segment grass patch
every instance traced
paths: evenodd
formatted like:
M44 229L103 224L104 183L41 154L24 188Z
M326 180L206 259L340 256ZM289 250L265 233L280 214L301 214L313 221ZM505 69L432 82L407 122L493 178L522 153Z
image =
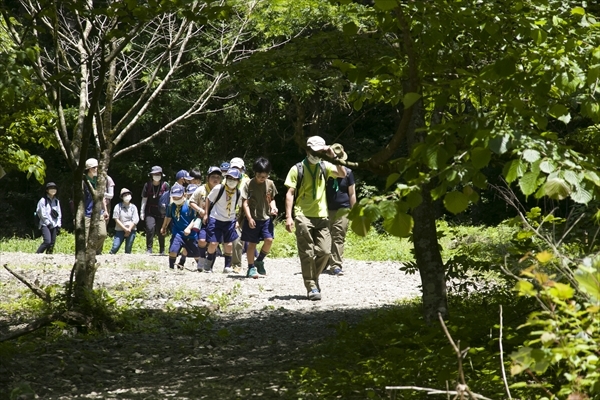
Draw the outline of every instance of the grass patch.
M384 386L416 386L445 389L447 382L451 389L455 388L457 373L457 358L439 324L428 325L423 321L420 304L415 301L375 312L356 327L349 327L344 323L339 324L337 336L310 349L311 358L305 367L298 368L290 372L290 379L300 383L299 398L390 399ZM466 380L471 390L490 398L504 398L505 394L500 372L498 333L498 310L500 304L512 304L504 309L504 345L505 356L524 340L525 332L516 332L516 327L524 322L531 305L527 300L515 300L510 292L499 291L495 293L477 294L467 297L452 297L449 302L452 315L448 328L455 341L460 340L461 349L470 348L463 362ZM401 391L397 398L408 399L423 399L428 397L423 392ZM513 391L514 398L533 398L531 389L525 388ZM510 377L510 383L516 382Z

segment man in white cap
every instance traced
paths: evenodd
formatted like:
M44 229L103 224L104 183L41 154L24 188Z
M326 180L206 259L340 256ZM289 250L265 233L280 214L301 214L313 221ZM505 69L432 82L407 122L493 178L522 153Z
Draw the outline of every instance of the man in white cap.
M324 154L333 159L337 157L335 153L320 135L307 138L307 145L308 149L306 158L292 167L287 174L285 185L288 189L285 202L286 216L286 229L291 233L295 225L298 253L300 259L303 278L309 300L321 300L321 290L318 279L322 271L326 268L329 261L331 248L331 239L329 230L328 213L326 194L326 182L328 178L346 177L346 169L341 165L337 165L321 160L319 154Z
M85 172L82 183L84 192L84 208L85 222L86 242L91 224L91 217L93 206L93 197L86 181L91 185L94 190L98 190L97 184L98 180L98 161L94 158L88 158L85 163ZM106 201L103 200L102 204L101 217L99 223L99 227L98 236L96 244L96 253L101 254L104 242L107 236L106 221L109 216ZM103 194L106 191L102 187Z

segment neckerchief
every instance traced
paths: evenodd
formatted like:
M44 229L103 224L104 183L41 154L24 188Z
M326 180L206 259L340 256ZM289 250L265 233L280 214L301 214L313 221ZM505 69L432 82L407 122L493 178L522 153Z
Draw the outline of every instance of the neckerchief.
M306 167L312 178L313 184L313 200L316 199L317 187L317 182L318 170L320 167L317 162L315 166L315 172L311 171L310 164L307 159L306 157L303 161L303 162Z
M97 185L97 182L98 178L99 177L95 176L92 178L88 177L90 176L86 174L86 177L87 179L91 184L94 189L96 189Z
M236 188L230 189L226 184L225 186L225 190L227 201L226 207L228 211L231 209L232 200L236 192ZM235 208L235 203L234 206Z

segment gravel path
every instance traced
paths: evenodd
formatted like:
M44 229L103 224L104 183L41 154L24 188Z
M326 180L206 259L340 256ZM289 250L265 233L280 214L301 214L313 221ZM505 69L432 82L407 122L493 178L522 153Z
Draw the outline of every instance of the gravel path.
M123 293L136 290L143 295L137 301L142 308L158 310L184 310L194 306L208 306L219 309L214 323L208 331L183 334L166 326L158 332L139 334L119 334L89 339L68 338L39 348L0 366L0 398L20 381L28 382L39 398L142 398L146 399L179 398L223 399L259 396L263 398L292 398L293 389L286 372L302 363L308 346L335 332L335 328L342 320L352 324L359 321L372 310L390 305L400 299L412 298L420 295L418 276L401 273L399 263L346 261L344 277L322 274L320 281L323 297L322 301L307 301L298 259L267 259L266 265L268 276L250 280L242 275L195 272L195 262L188 260L185 271L172 271L167 268L168 259L163 255L99 255L100 267L96 275L96 286ZM0 253L0 265L7 264L42 285L61 283L68 279L73 256ZM14 296L15 279L4 268L0 272L0 301ZM215 264L215 270L222 270L223 261L221 257ZM6 332L6 324L0 330Z

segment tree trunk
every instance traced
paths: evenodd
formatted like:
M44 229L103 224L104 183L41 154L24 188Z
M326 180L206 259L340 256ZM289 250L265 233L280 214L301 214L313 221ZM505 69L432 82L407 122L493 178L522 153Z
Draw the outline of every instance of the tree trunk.
M425 319L428 323L437 321L439 312L444 318L448 316L447 292L446 283L445 269L440 252L437 235L436 220L436 208L431 198L429 185L423 185L421 189L421 193L423 200L421 204L412 211L414 222L413 233L415 256L421 278L422 286L422 293L423 311Z
M422 203L412 211L414 223L413 230L413 239L416 262L421 276L423 311L426 322L431 323L437 321L439 312L445 319L448 315L447 290L446 284L445 267L441 255L438 242L436 222L437 214L435 205L431 197L430 191L436 185L433 180L421 186ZM422 99L415 103L407 136L409 149L425 140L425 131L417 131L425 125L425 110L424 110ZM434 112L432 124L436 123L441 114Z

